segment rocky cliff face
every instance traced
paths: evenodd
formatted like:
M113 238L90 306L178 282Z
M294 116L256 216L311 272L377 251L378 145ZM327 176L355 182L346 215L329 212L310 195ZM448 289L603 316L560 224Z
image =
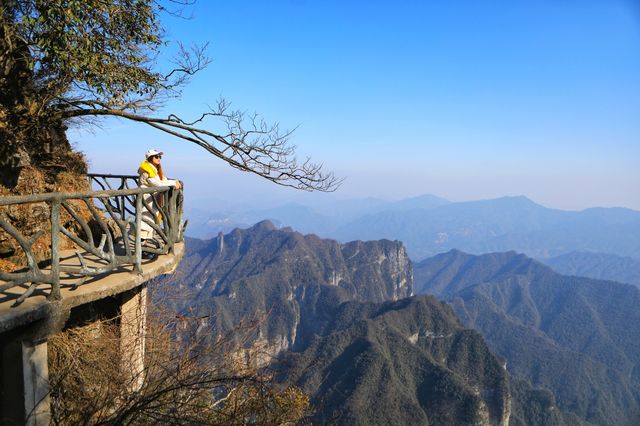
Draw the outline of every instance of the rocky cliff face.
M411 295L412 272L411 263L402 244L386 240L365 242L357 241L342 245L333 240L322 239L314 235L302 235L289 229L277 229L267 220L245 230L236 230L208 241L187 240L187 252L176 274L163 279L164 283L178 288L183 300L173 300L174 305L181 310L187 308L201 316L209 316L210 322L219 333L232 329L241 321L250 317L267 319L261 323L258 339L268 344L274 353L290 348L306 335L298 335L300 331L313 330L314 315L307 315L300 307L305 306L313 312L319 287L329 287L335 303L347 300L376 302L400 299Z

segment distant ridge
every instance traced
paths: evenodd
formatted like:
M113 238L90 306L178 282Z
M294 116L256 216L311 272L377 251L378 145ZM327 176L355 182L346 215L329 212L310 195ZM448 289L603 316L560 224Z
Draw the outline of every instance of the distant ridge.
M291 226L296 230L342 241L390 239L403 241L412 259L419 260L455 248L476 254L513 250L538 258L550 258L576 251L606 253L640 259L640 212L623 208L592 208L581 211L567 211L543 207L525 196L509 196L488 200L453 202L431 195L424 195L394 202L389 202L373 199L347 200L315 205L288 204L273 208L226 212L219 210L210 212L212 219L209 223L199 215L190 229L202 236L213 236L220 230L229 231L233 223L240 224L254 223L263 219L270 219L280 226Z
M610 280L625 283L632 284L640 288L640 260L629 257L618 256L606 253L572 252L567 254L547 259L540 259L540 261L548 265L558 272L567 275L573 275L606 280Z
M476 254L500 251L513 250L535 257L545 258L573 251L595 251L615 254L623 256L640 257L640 212L622 208L597 208L574 212L546 208L521 195L488 200L452 203L429 209L419 209L400 211L387 211L363 216L339 228L335 234L340 240L389 238L398 239L404 242L412 259L420 259L455 248Z

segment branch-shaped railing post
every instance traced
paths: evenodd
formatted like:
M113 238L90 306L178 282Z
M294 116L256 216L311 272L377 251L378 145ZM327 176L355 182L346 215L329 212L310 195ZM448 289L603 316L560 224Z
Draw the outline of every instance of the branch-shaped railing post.
M177 227L175 221L176 207L176 195L177 191L172 188L165 197L166 197L168 208L167 207L168 212L167 223L169 230L168 234L170 242L170 250L173 251L173 244L176 240L176 229Z
M137 273L142 273L142 246L141 235L142 213L142 202L143 194L136 194L135 215L135 232L134 236L135 240L135 264L134 268Z
M156 256L175 252L175 244L182 241L182 192L172 187L128 188L129 181L137 184L137 176L90 175L89 179L103 190L73 193L55 193L0 197L0 207L44 203L49 207L49 225L32 235L26 236L14 226L10 215L0 212L0 229L15 241L15 249L21 249L27 261L23 269L12 272L0 270L0 293L19 287L29 286L16 300L16 304L20 304L42 284L51 285L48 300L59 300L61 296L61 287L70 285L76 287L83 284L87 278L108 273L126 266L132 267L131 272L142 273L144 252L150 253L150 261ZM51 259L37 259L36 241L46 233L50 228ZM142 241L143 226L155 236L155 247L143 246ZM76 284L61 283L61 274L66 274L65 279L78 279ZM120 184L116 186L109 183L108 179L120 179ZM41 269L40 261L48 265L50 270ZM79 265L68 262L74 257L78 259ZM67 253L62 250L73 249L76 253ZM63 247L63 240L71 244ZM63 220L61 214L64 210L65 215Z
M51 250L52 254L51 271L52 282L51 283L52 288L48 298L51 300L61 300L60 285L60 210L61 200L56 198L51 204L51 213L50 217L51 223Z

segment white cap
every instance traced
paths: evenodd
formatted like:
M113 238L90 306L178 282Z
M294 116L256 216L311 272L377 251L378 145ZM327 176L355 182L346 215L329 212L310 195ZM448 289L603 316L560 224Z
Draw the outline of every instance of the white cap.
M147 159L152 156L159 155L164 155L164 152L156 150L157 149L151 149L146 152L145 157Z

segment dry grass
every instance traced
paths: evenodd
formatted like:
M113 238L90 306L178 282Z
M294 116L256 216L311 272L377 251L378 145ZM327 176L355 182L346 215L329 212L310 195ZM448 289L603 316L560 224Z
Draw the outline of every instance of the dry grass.
M277 389L269 372L251 367L254 363L250 357L241 361L235 354L238 350L238 335L250 332L253 325L240 328L209 345L196 338L197 319L189 320L171 313L154 310L147 325L145 365L139 376L133 377L123 373L120 345L118 320L103 321L66 331L55 336L49 341L53 416L55 424L160 424L265 425L281 425L297 423L309 413L309 398L296 388ZM139 379L142 385L136 390Z

